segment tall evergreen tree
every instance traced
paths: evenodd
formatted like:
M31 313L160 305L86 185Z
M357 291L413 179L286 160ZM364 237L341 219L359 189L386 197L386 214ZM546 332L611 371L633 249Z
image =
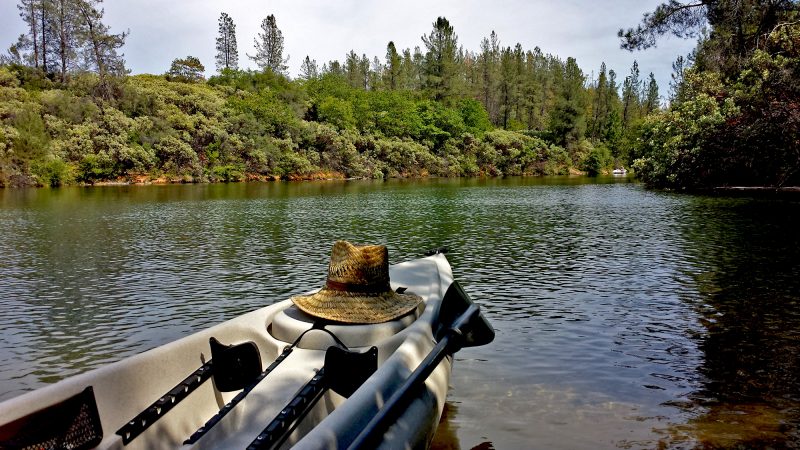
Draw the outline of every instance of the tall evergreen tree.
M429 35L423 35L422 39L427 51L424 60L425 86L429 91L434 99L448 103L455 100L458 90L458 79L459 65L457 36L447 19L439 16L433 24L433 29Z
M281 31L277 26L274 15L270 14L262 22L261 26L262 32L258 33L258 37L254 39L256 54L252 56L248 54L247 56L257 64L260 69L269 69L276 73L284 74L288 68L287 64L289 57L283 58L284 44L284 39Z
M640 97L641 88L640 73L637 61L634 60L630 76L626 77L623 83L623 91L622 96L623 110L622 114L623 128L627 130L631 125L639 116L639 110L641 102Z
M303 61L301 68L301 78L308 80L317 78L319 76L319 72L316 60L310 59L311 58L307 55Z
M561 145L571 146L583 139L585 132L585 113L586 109L583 85L585 78L575 59L570 57L565 64L558 100L550 118L550 131L555 141Z
M401 87L402 65L402 58L396 49L394 42L390 41L387 46L386 61L385 65L386 69L386 85L391 90L395 90Z
M42 35L41 29L44 25L46 17L42 17L42 10L41 6L45 3L41 0L20 0L18 7L20 12L20 16L26 24L28 30L26 35L22 35L15 46L17 51L23 52L31 51L27 58L35 68L42 68L46 70L42 59L46 60L45 50L40 39Z
M500 62L500 75L498 87L499 99L500 125L506 130L514 108L514 102L516 95L517 74L512 51L510 47L506 47L501 51Z
M102 0L76 0L76 7L81 19L80 38L85 44L83 49L86 65L96 71L100 78L100 85L101 95L107 98L111 96L109 81L109 76L120 76L127 73L125 66L124 55L117 51L123 46L128 33L112 34L109 27L101 21L105 11L99 7Z
M416 46L412 55L410 69L411 67L411 77L409 85L411 89L418 90L422 90L425 86L427 79L425 68L425 56L422 52L419 46Z
M644 105L644 114L650 114L657 110L660 104L659 97L659 91L658 86L653 73L651 72L649 75L649 79L647 87Z
M57 74L62 82L66 81L69 72L76 69L96 71L100 76L102 90L106 88L109 75L120 75L126 73L123 56L117 52L123 45L128 33L112 34L109 28L102 21L104 12L100 5L103 0L20 0L18 5L20 15L27 25L28 30L9 51L12 58L38 68L50 74Z
M606 65L604 61L601 65L597 82L594 88L592 104L592 113L591 120L588 126L589 134L592 140L596 141L600 140L604 126L607 122L610 111L609 98L608 94L609 86Z
M617 74L612 68L608 72L608 87L606 94L608 109L608 115L606 120L603 125L601 136L602 140L607 144L615 158L619 157L621 153L623 131L622 118L622 105L619 96L619 86L616 80Z
M496 96L497 90L498 77L500 54L499 41L495 32L496 31L492 31L489 37L482 40L481 45L481 52L479 58L479 65L481 73L481 87L480 98L493 123L497 124L499 116Z
M238 50L236 36L236 28L232 19L228 14L223 12L220 16L219 21L218 37L216 39L216 66L218 71L221 72L224 70L238 70Z
M384 84L383 77L385 69L379 58L376 55L371 62L371 66L369 72L369 78L368 85L371 90L381 90L384 88Z
M54 43L54 52L57 59L58 72L60 77L61 82L66 82L68 72L75 63L77 58L77 48L79 43L76 35L79 31L79 20L78 11L75 0L53 0L53 5L54 11L52 17L52 24L50 30L54 36L49 40Z
M669 103L678 103L683 100L682 89L684 78L684 72L688 67L687 62L683 56L679 56L672 64L673 73L671 74L671 78L669 86Z
M351 49L349 53L346 54L345 59L344 71L349 85L354 88L362 87L363 78L360 73L360 57Z

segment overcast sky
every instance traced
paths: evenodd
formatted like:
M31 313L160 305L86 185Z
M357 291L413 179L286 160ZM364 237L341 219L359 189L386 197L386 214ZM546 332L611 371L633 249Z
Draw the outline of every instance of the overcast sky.
M651 11L660 0L561 0L557 2L541 0L406 0L402 2L378 0L227 0L105 0L105 22L116 32L131 30L123 50L128 66L134 73L165 73L173 59L190 55L198 57L205 66L207 76L215 73L214 48L220 12L228 12L236 25L241 68L255 68L245 53L254 54L253 42L263 18L273 13L285 40L285 53L290 56L289 69L292 76L298 74L302 60L308 55L320 64L335 59L343 60L349 50L384 60L387 42L394 41L398 50L422 46L421 35L430 33L437 16L445 16L454 27L460 45L467 50L479 51L481 40L495 30L503 46L513 46L519 42L526 51L538 46L544 51L563 58L574 57L587 76L596 75L602 61L616 71L620 82L629 72L634 59L638 60L643 79L651 71L656 75L662 96L666 95L673 61L680 55L686 55L694 46L694 42L665 37L657 48L633 53L619 49L618 28L638 25L644 12ZM17 0L0 0L0 47L5 51L25 29L16 7Z

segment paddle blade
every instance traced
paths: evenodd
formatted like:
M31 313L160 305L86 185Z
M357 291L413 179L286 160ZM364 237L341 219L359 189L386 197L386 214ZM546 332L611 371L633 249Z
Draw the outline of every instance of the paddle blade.
M461 316L469 309L473 302L458 281L454 281L446 292L441 305L439 315L439 325L436 332L437 340L441 339ZM460 330L463 334L463 347L470 347L486 345L494 340L495 334L494 329L482 313L479 313L471 316L469 321Z

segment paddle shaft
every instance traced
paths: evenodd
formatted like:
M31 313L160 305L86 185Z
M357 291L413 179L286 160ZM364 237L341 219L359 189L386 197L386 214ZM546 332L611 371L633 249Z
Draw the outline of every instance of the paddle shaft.
M446 356L459 350L463 344L463 337L467 325L480 311L478 306L473 304L456 320L448 331L404 383L395 392L350 445L347 450L372 449L376 448L385 431L393 424L408 405L416 396L416 391L420 389L430 375Z

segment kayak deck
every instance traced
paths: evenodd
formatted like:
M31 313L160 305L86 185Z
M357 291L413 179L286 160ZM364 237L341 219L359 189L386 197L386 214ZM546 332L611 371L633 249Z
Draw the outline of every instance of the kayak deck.
M0 424L8 424L69 398L92 386L103 434L98 448L152 449L163 448L247 448L264 429L292 400L305 383L312 379L323 365L326 348L337 344L327 331L313 330L304 335L293 351L209 430L203 430L202 437L189 444L183 444L241 392L220 392L213 382L205 381L167 412L141 430L141 434L124 445L123 437L116 433L210 359L209 338L213 337L224 343L254 342L265 369L313 322L286 300L249 313L152 350L59 382L0 404ZM380 407L435 346L434 334L441 300L453 280L451 269L443 254L390 266L392 289L404 286L424 299L415 313L385 324L371 325L325 325L327 329L352 350L363 351L372 345L378 348L378 369L348 399L328 389L288 438L285 445L294 445L298 448L346 448ZM395 427L386 433L383 445L390 448L423 446L429 442L444 405L452 358L445 358L426 382L427 389L413 401Z

